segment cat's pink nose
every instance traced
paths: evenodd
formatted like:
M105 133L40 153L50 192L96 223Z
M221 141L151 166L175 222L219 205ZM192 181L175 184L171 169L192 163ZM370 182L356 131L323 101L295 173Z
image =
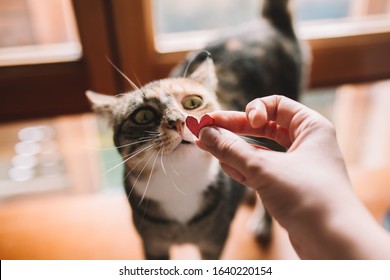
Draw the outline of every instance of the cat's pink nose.
M185 122L184 120L179 120L173 121L175 120L169 120L167 124L167 127L170 129L174 129L180 134L182 134L183 130L184 130Z

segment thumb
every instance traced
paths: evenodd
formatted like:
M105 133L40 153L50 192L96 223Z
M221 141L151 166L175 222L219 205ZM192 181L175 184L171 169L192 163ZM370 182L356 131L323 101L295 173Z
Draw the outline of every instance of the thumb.
M210 153L218 159L223 164L231 167L241 173L245 178L252 162L253 154L259 151L237 135L229 131L222 128L206 127L201 130L199 138L197 142L198 147Z

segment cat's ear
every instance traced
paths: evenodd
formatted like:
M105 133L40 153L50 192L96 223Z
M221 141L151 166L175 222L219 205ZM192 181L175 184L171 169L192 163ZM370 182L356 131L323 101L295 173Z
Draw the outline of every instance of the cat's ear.
M110 123L112 123L114 118L113 113L113 108L116 98L113 96L97 93L93 91L88 90L85 94L89 100L92 105L92 109L100 116L107 120Z
M205 87L213 92L216 90L218 81L217 78L213 61L210 55L208 55L208 56L198 67L189 77L191 79L196 81L200 83Z

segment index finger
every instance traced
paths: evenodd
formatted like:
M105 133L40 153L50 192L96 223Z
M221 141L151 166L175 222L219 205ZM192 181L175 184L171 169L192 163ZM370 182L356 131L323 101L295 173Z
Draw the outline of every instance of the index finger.
M288 130L278 125L274 122L265 122L262 126L258 128L253 126L249 121L246 114L244 112L228 111L218 111L218 112L209 113L215 121L215 125L219 127L223 128L237 134L249 136L263 137L271 139L277 142L284 147L289 148L291 144L291 139L290 141Z
M288 148L300 137L301 141L296 142L298 145L307 140L306 136L321 127L331 127L330 122L318 113L305 106L300 103L283 96L274 95L253 100L246 106L246 120L242 114L232 113L227 113L222 117L220 112L215 112L216 125L218 125L239 134L246 134L265 137L269 138Z

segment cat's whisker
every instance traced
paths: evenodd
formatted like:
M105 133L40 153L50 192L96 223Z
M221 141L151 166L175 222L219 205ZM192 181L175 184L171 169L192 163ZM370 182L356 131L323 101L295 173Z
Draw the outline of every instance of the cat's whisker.
M105 162L107 165L116 164L119 162L122 162L123 160L123 158L121 157L116 158L111 160L109 160Z
M146 200L146 204L144 210L144 212L142 218L140 222L140 223L139 227L141 231L143 223L143 222L145 218L146 213L149 201L148 197Z
M144 137L140 138L141 140L133 142L118 146L115 148L120 148L127 147L143 143L154 140L156 138L154 137Z
M171 174L168 174L165 168L165 165L163 161L163 149L162 147L161 154L161 163L162 169L164 173L169 179L175 189L180 193L184 195L186 194L176 185L176 184L170 175ZM171 168L175 173L178 176L177 170L176 172L171 166Z
M164 173L170 180L174 188L179 192L184 195L185 194L176 184L170 175L171 174L168 174L165 168L165 165L163 161L163 153L164 149L163 147L160 151L161 157L160 155L161 163L160 161L162 169ZM174 171L177 176L179 174L175 171Z
M177 177L180 177L180 175L172 165L170 166L172 170Z
M150 133L148 134L156 136L160 136L163 134L161 132L157 131L151 131L145 130L145 132Z
M171 161L169 161L169 166L173 172L177 177L180 177L180 175L174 167Z
M139 139L143 139L142 140L130 143L124 144L125 145L116 146L108 148L98 148L84 147L87 149L97 151L104 151L115 150L119 148L122 148L131 146L143 143L154 140L155 139L157 135L153 137L144 137Z
M137 75L133 72L132 73L135 78L137 83L138 83L140 89L142 86L142 84L139 79Z
M142 137L138 139L141 139L137 142L140 143L156 140L158 137L156 136L152 136L148 137Z
M107 174L118 167L124 164L128 161L133 158L139 154L143 152L151 149L155 147L158 144L152 144L150 145L143 148L144 149L137 150L133 153L129 155L125 155L124 157L128 157L120 163L109 169L105 172L105 176Z
M140 171L135 179L131 190L130 193L132 193L136 186L138 181L141 176L141 175L150 161L153 156L154 155L152 155ZM142 160L144 159L140 160L140 162L144 161ZM140 205L142 202L141 200Z
M163 171L166 176L167 174L163 160L164 147L163 149L162 147L161 152L161 157L160 155L161 161L161 166Z
M123 156L123 158L127 158L126 161L126 162L130 159L135 157L137 155L143 152L146 152L150 150L155 148L158 144L157 143L153 143L141 149L134 151L134 152L127 155Z
M131 87L135 90L140 90L140 88L126 75L107 57L106 57L108 61L117 72L124 78L128 81Z
M131 174L135 169L144 159L143 157L142 159L140 159L126 175L123 180L124 183L125 181ZM134 183L127 197L129 199L135 187L135 185ZM138 179L138 178L140 174L138 174L137 181Z
M185 195L185 192L180 189L176 184L172 178L172 177L169 176L169 178L173 186L177 191L183 195Z
M142 201L144 198L148 190L150 183L153 173L156 163L157 159L159 155L159 151L158 153L157 151L156 156L153 163L150 173L147 183L145 190L142 197L141 198L141 202L139 203L142 203Z
M158 154L157 152L157 156L156 156L153 164L152 167L147 183L145 189L143 193L140 201L138 205L139 206L141 205L144 199L149 186L150 182L154 167L155 163L157 159ZM135 185L139 178L141 174L142 174L146 167L149 163L155 154L155 153L151 155L149 159L144 166L141 171L137 178L135 183L133 184Z

